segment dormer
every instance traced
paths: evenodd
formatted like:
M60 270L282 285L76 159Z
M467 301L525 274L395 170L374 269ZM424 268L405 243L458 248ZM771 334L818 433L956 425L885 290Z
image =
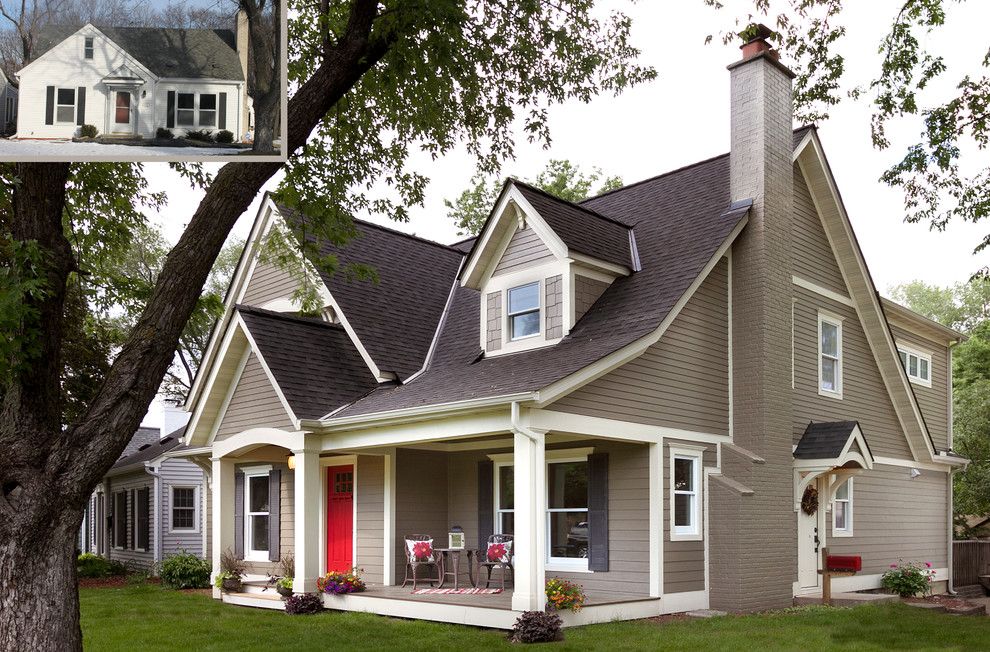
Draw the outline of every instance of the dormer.
M469 256L461 275L461 285L481 292L480 321L480 344L488 357L554 345L566 336L615 279L636 272L639 266L633 228L579 205L559 199L527 184L510 179L506 183Z

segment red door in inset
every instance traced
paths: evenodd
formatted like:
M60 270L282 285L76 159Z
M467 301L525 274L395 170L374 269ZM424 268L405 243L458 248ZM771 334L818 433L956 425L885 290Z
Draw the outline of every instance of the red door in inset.
M353 568L353 506L354 470L352 465L328 467L327 542L327 570L346 572Z

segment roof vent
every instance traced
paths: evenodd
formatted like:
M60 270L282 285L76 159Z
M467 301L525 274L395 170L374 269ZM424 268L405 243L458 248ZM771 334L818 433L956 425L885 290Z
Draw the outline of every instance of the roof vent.
M141 451L145 450L151 446L151 444L144 444L140 446L139 446L138 450Z

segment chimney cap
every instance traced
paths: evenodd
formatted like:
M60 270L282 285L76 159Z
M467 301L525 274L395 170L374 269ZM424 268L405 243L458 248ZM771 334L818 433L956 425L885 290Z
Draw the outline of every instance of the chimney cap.
M769 38L775 35L775 32L765 25L761 23L752 23L739 33L744 45L758 41L762 41L766 42Z

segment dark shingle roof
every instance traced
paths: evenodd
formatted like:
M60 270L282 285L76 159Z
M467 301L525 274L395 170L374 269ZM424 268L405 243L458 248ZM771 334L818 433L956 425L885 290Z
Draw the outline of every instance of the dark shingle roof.
M236 52L234 33L230 30L192 29L181 29L150 27L121 27L97 26L99 30L158 77L181 78L208 78L243 81L244 75ZM77 31L79 27L49 26L39 31L34 55L36 59Z
M121 458L128 456L136 452L143 446L156 443L161 437L161 432L159 428L143 427L139 427L121 453Z
M810 422L793 453L794 458L805 459L830 459L838 457L841 453L853 431L859 424L855 421L841 421L837 422Z
M318 320L241 306L236 307L297 418L314 419L322 417L334 408L355 400L374 388L378 384L342 326Z
M519 181L514 181L515 185L538 213L564 242L570 250L604 261L620 265L632 269L633 265L630 247L629 227L621 222L603 215L587 207L569 202L552 196L544 191Z
M353 263L369 265L377 273L378 282L356 280L341 272L331 276L321 272L322 278L363 346L382 372L393 372L401 379L407 378L422 367L460 265L462 253L452 248L362 221L355 221L358 236L342 247L327 243L321 244L321 253L337 255L340 267ZM279 210L286 219L296 224L303 223L304 217L298 212L280 205Z
M145 442L136 450L132 453L122 457L111 467L110 474L132 467L139 468L146 462L150 461L163 454L173 450L180 446L185 427L183 426L166 436L153 442Z

